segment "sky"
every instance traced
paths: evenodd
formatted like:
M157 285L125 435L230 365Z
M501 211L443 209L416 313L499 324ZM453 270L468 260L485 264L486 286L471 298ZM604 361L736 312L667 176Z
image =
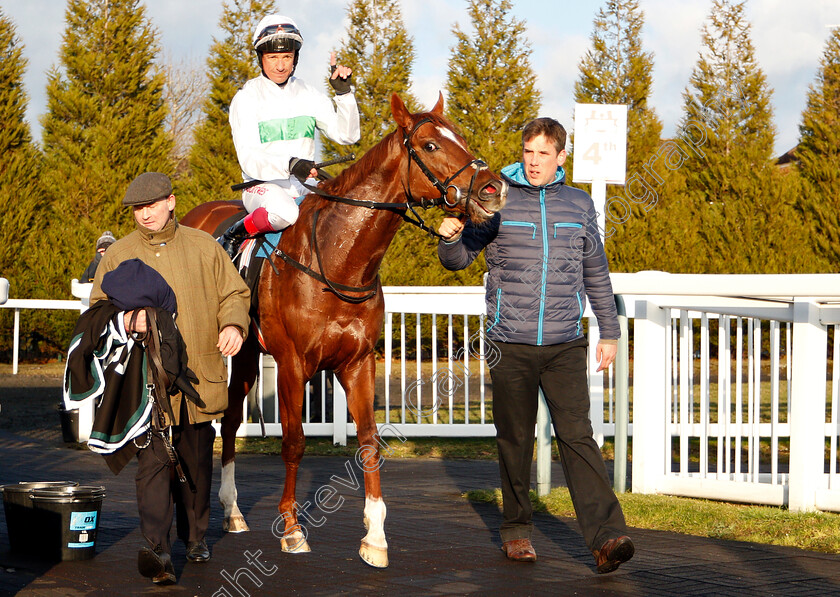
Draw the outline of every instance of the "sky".
M840 0L748 0L747 9L757 61L769 81L777 135L774 152L781 154L795 146L809 85L813 84L831 27L840 25ZM543 98L540 115L554 117L573 131L574 106L573 90L581 58L589 47L593 21L605 0L513 0L512 16L525 22L532 53L531 60ZM646 23L642 33L644 49L655 54L651 103L664 125L663 136L674 136L681 115L682 96L701 49L701 29L711 9L712 0L640 0ZM457 22L464 31L471 31L466 0L402 0L403 21L416 46L411 89L421 104L431 108L444 88L449 56L455 40L451 30ZM24 81L29 98L27 117L36 140L40 139L39 117L46 111L45 73L56 64L64 28L65 0L0 0L3 15L11 19L23 43L28 65ZM218 22L222 12L223 0L144 0L148 16L159 31L164 57L203 69L214 37L222 37ZM311 82L318 82L327 68L329 51L340 47L348 26L346 15L348 0L300 0L287 10L282 0L277 0L278 11L296 20L305 41L296 75Z

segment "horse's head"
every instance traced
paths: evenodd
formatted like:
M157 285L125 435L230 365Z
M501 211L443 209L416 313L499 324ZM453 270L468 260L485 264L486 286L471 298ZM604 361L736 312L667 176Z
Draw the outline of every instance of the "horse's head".
M392 112L409 154L409 163L404 184L411 195L425 198L442 197L444 210L468 215L474 223L480 223L489 219L504 206L507 192L507 183L488 169L487 165L472 154L462 136L455 131L453 125L443 116L443 99L442 94L432 110L426 113L410 114L399 96L393 94L391 100Z

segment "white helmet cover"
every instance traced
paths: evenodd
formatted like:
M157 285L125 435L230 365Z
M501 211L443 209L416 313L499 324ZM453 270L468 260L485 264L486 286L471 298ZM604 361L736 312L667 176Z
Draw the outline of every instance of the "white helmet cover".
M266 52L296 52L301 48L303 41L302 35L293 19L280 15L267 15L261 19L256 28L253 37L253 44L254 50L261 53Z

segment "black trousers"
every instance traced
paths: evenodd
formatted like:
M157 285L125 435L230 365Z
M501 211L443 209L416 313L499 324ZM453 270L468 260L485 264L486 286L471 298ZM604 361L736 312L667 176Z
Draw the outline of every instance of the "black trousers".
M188 483L181 483L170 461L162 439L154 433L150 445L138 452L138 468L136 476L136 488L141 532L152 548L159 544L165 552L171 553L170 532L174 509L177 516L177 535L183 542L203 540L208 527L210 511L210 491L213 461L213 446L215 431L211 423L190 424L186 409L186 400L182 398L180 418L181 424L172 428L172 443L175 448L186 476L191 479L196 491L192 492Z
M532 530L532 510L529 495L539 388L543 390L555 432L564 473L585 542L591 550L599 548L605 540L626 534L626 525L622 511L610 484L601 452L594 440L589 414L589 395L586 366L586 339L579 339L563 344L542 346L497 342L501 357L491 371L493 386L493 415L496 428L503 501L503 523L500 529L502 541L530 538Z

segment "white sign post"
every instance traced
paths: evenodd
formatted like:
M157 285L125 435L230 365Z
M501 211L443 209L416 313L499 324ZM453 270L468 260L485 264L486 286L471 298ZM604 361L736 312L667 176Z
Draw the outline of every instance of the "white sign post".
M626 175L627 106L614 104L579 104L575 105L574 173L573 183L592 183L592 196L598 216L598 225L603 234L605 228L606 184L624 185Z

